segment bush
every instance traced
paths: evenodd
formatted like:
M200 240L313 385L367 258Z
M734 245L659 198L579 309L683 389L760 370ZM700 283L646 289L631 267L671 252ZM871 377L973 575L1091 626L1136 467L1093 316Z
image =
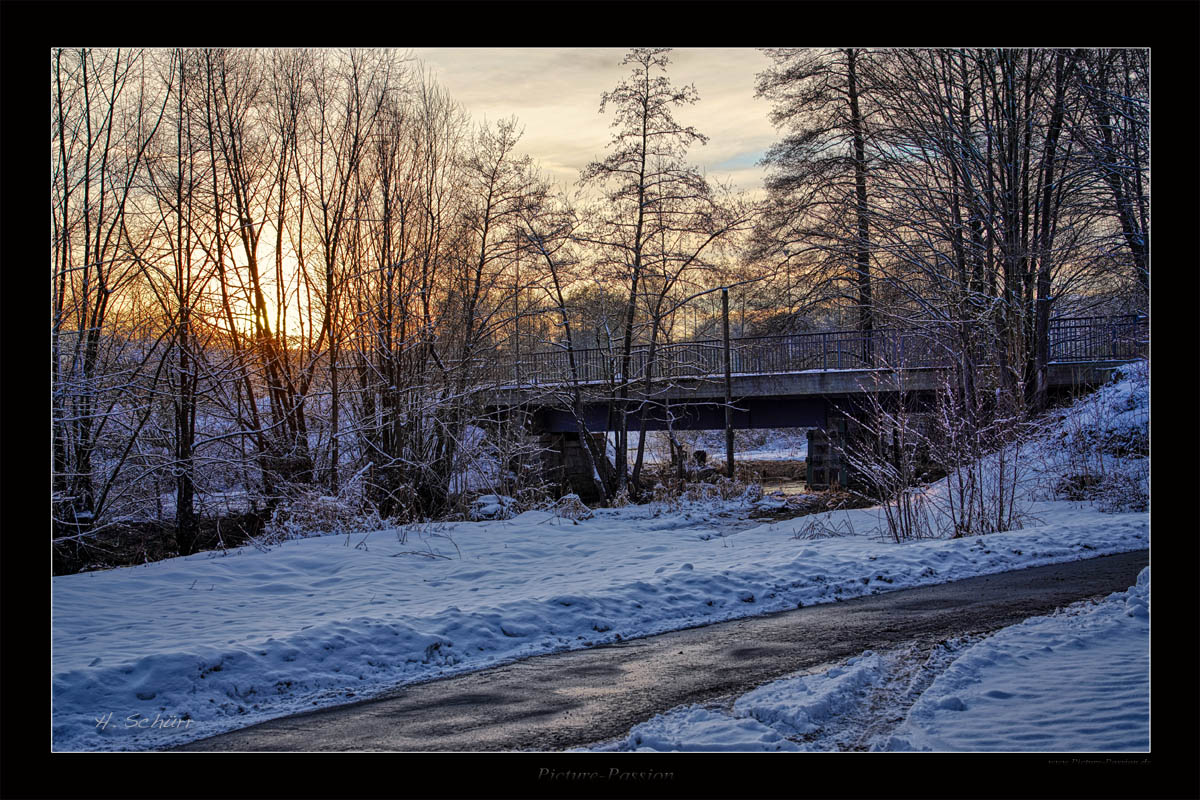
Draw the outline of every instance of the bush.
M718 502L737 501L745 505L753 505L763 498L763 488L758 482L742 480L731 480L726 477L718 477L714 482L700 481L685 481L665 479L655 484L649 495L649 501L656 514L668 511L678 511L684 503L697 503L702 504Z
M1148 511L1149 497L1142 480L1134 476L1120 473L1114 473L1100 485L1097 501L1097 509L1104 513L1139 512Z
M743 503L751 504L759 502L763 497L763 489L760 483L755 482L746 484L739 498Z
M1059 479L1054 488L1055 494L1064 499L1075 501L1085 501L1090 500L1097 496L1102 480L1100 476L1088 473L1066 475Z
M302 490L277 505L261 536L251 541L259 548L290 539L301 538L328 533L346 533L372 531L387 527L389 521L382 519L374 507L359 498L351 496L355 492L345 491L337 496L324 495L318 490Z
M849 517L844 517L840 523L835 523L826 515L814 515L807 518L799 527L794 529L792 538L796 540L811 540L855 535L855 530Z
M475 498L472 502L468 514L468 518L473 521L498 520L505 520L510 519L519 513L517 502L513 498L502 495L488 494Z
M556 516L574 521L578 521L592 518L595 514L587 505L583 503L579 495L573 493L565 495L554 503L553 511Z
M758 483L751 481L732 480L722 475L713 482L686 483L680 495L684 500L706 502L717 500L725 501L738 499L754 502L762 498L762 488Z
M681 483L669 483L658 482L653 488L651 495L651 505L656 509L656 513L678 510L681 506L682 498Z

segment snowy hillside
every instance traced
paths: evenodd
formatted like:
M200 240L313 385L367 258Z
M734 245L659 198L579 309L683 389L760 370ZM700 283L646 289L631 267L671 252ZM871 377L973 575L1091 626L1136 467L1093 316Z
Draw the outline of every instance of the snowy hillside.
M53 733L55 750L148 749L176 744L272 718L369 696L399 684L472 670L537 653L576 648L701 624L973 576L1147 548L1150 522L1145 510L1102 514L1093 502L1049 498L1046 470L1026 489L1030 518L1024 529L978 537L887 542L877 508L835 512L762 525L747 517L764 503L749 495L741 499L596 509L590 519L573 520L548 511L530 511L508 520L468 522L291 540L265 551L251 547L53 579ZM1137 430L1149 407L1144 379L1131 375L1096 394L1105 409L1122 403L1126 410L1104 415L1121 430ZM1139 459L1113 456L1109 465L1114 475ZM1062 422L1078 434L1081 405ZM872 655L845 674L870 673Z

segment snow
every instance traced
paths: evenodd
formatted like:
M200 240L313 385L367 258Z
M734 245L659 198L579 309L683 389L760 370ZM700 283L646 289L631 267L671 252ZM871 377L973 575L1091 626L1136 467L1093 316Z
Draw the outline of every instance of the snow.
M474 670L524 657L920 585L1146 548L1149 542L1148 512L1101 513L1092 504L1029 497L1031 518L1022 530L961 539L886 542L878 509L857 509L759 525L749 514L772 503L749 492L744 497L592 509L591 517L562 506L512 517L293 539L265 550L252 547L53 578L53 746L55 750L141 750L169 746L297 712L362 699L406 683ZM800 701L764 689L746 697L736 722L693 714L736 749L792 749L774 726L819 726L861 688L894 666L894 655L867 654L840 673L794 686ZM967 713L949 723L946 709L936 709L904 740L912 747L938 747L976 710L1004 704L955 687ZM1146 406L1145 391L1115 383L1103 400L1111 406L1122 391L1139 408ZM1093 640L1078 634L1095 658L1115 659L1104 636ZM1057 654L1070 654L1074 645L1046 641ZM489 505L510 511L499 496ZM818 529L839 534L812 538Z
M735 430L735 459L740 462L757 461L803 461L807 455L807 429L799 428ZM675 431L676 438L688 448L689 453L696 450L706 450L710 462L723 462L725 451L725 434L723 430L705 430L701 431ZM644 463L658 464L670 462L668 435L665 431L648 431ZM631 435L628 451L630 464L637 453L636 435ZM616 451L616 433L609 433L609 447Z
M1046 502L1047 526L971 539L924 541L898 547L868 534L808 541L795 539L791 521L738 530L707 510L691 508L656 515L644 506L594 510L593 519L576 521L542 512L527 512L509 520L434 526L401 545L394 531L287 541L268 553L248 548L54 579L53 677L56 749L141 748L203 736L316 706L336 704L402 683L483 667L520 657L889 590L1147 547L1147 514L1109 515L1098 528L1097 513ZM95 729L92 720L110 710L123 719L134 713L186 715L195 722L188 730ZM870 509L840 513L860 520L855 529L866 530L872 518Z
M549 380L542 381L532 376L524 383L500 384L489 388L495 391L521 391L536 388L548 389L553 387L570 386L606 386L611 383L609 379L580 380L572 383L565 374L560 380L551 375ZM799 370L773 370L768 373L737 371L731 371L730 378L759 378L765 375L776 376L802 375L824 373L889 373L895 371L890 368L873 368L855 367L833 368L818 367ZM685 380L713 384L724 380L724 374L720 372L710 372L676 376L675 380ZM845 356L848 361L852 358L852 354L845 350ZM828 354L836 360L837 351ZM638 377L634 382L642 380ZM619 373L616 378L620 380Z
M516 502L513 498L501 495L488 494L476 498L472 503L467 517L473 521L492 520L504 520L515 516Z
M818 674L799 674L766 684L740 697L726 709L720 704L684 706L659 715L633 728L626 737L592 748L599 751L674 752L723 750L736 751L803 751L817 749L803 741L805 735L820 731L829 720L854 708L868 689L879 684L887 666L881 655L868 651L840 665Z
M1149 615L1150 567L1140 573L1136 585L1088 609L1031 619L1003 630L971 648L934 682L913 709L887 746L887 750L1101 752L1149 751Z
M597 748L604 750L631 750L641 752L721 751L798 751L802 748L772 728L750 717L740 717L697 706L658 716L635 728L618 747Z
M625 737L590 748L599 751L673 752L686 751L828 751L853 749L987 752L1145 752L1149 750L1149 615L1150 567L1139 574L1136 585L1094 604L1085 602L1011 626L964 648L948 666L932 657L922 666L939 674L914 700L903 696L888 703L887 685L914 680L914 670L906 669L903 654L878 654L870 650L833 668L811 674L798 674L763 685L729 703L681 706L637 725ZM863 726L839 724L868 710L876 720L903 714L903 721L889 734L863 732Z

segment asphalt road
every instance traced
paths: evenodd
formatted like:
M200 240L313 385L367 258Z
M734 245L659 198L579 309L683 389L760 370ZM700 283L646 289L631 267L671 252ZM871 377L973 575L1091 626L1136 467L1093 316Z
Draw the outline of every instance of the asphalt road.
M1147 550L990 575L693 628L590 649L531 657L503 666L400 688L380 698L274 720L187 744L174 749L210 751L422 751L559 750L617 737L639 722L681 704L701 702L745 691L788 674L854 656L868 649L881 650L912 642L934 642L957 636L988 632L1077 601L1127 589L1150 558Z

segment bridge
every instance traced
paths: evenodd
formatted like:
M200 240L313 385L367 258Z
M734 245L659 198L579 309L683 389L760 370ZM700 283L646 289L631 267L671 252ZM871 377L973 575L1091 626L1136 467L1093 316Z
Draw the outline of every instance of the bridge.
M606 349L558 350L534 353L520 359L499 359L491 365L493 408L521 406L532 411L532 433L538 434L547 473L589 501L595 491L572 406L576 390L580 393L587 429L599 438L606 436L618 391L625 383L629 430L709 430L726 428L726 408L731 408L730 427L737 429L800 427L818 429L810 433L808 483L813 487L849 478L828 438L846 434L846 413L868 394L931 398L953 365L947 331L886 328L867 333L843 330L731 339L691 341L661 345L652 355L645 345L632 350L627 382L621 375L621 356ZM1053 393L1107 382L1116 366L1145 356L1148 350L1148 321L1144 316L1055 318L1049 328L1048 388ZM985 350L975 356L985 380L996 373L995 359Z
M935 330L884 328L869 332L842 330L730 339L730 391L734 406L733 427L740 429L791 427L825 427L831 402L862 393L933 392L952 363L946 336ZM593 432L606 428L610 403L622 383L620 355L607 349L558 349L495 362L490 372L497 405L523 405L535 409L535 427L541 431L558 433L578 431L569 406L575 385L583 394L587 426ZM667 426L669 412L673 429L723 429L726 390L723 340L700 340L660 345L652 356L645 345L633 348L627 384L633 413L641 418L644 399L652 401L646 412L646 429L661 430ZM1148 344L1148 319L1140 316L1053 318L1049 330L1050 361L1047 378L1051 389L1095 385L1107 380L1115 366L1145 356ZM651 365L650 393L646 393L647 364ZM977 363L996 363L981 353Z

